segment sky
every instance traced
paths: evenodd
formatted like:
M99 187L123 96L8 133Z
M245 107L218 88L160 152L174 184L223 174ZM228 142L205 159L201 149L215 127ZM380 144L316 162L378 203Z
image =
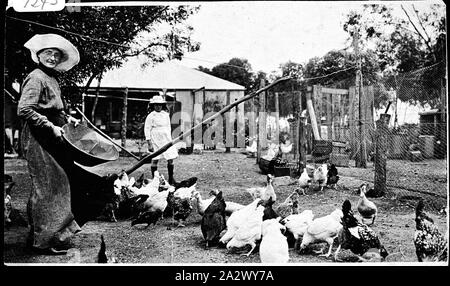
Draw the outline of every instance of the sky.
M360 6L355 3L281 1L277 2L266 1L256 2L238 2L203 3L198 13L190 17L188 21L194 28L193 39L201 42L200 51L188 54L181 64L191 67L196 67L200 65L211 68L219 63L227 62L234 57L246 58L252 66L253 71L261 70L267 73L277 69L281 63L289 61L303 63L315 56L322 56L327 52L333 49L340 49L350 45L346 41L348 36L341 27L347 12L353 7Z
M227 62L234 57L246 58L251 65L254 72L262 70L267 73L278 69L280 64L290 61L298 63L305 63L310 59L317 56L319 57L334 49L342 49L350 46L348 35L342 27L348 13L352 10L361 10L363 4L371 3L368 1L247 1L213 2L197 2L201 7L198 13L190 17L187 22L193 26L194 30L192 38L201 43L200 51L186 54L181 64L194 68L200 65L210 68L218 64ZM431 1L370 1L374 3L381 3L397 6L412 3L419 9L425 9L429 6Z

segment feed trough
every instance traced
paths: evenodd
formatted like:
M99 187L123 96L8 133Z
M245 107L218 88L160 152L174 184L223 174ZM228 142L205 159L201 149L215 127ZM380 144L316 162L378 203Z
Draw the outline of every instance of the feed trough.
M67 124L62 127L64 131L63 137L70 147L74 161L85 166L94 166L111 161L117 160L119 157L119 150L108 140L93 130L83 125L77 125L76 127L72 124Z

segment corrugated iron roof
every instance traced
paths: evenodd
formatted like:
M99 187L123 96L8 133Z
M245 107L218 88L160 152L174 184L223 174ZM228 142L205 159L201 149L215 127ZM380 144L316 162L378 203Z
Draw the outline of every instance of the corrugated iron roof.
M149 66L142 68L141 65L146 61L141 58L138 57L129 59L122 67L108 71L103 76L101 82L101 87L120 88L126 87L131 88L154 89L198 89L204 86L206 90L245 90L245 87L213 76L197 70L180 65L173 61L158 64L153 67ZM97 87L97 81L95 78L89 87Z

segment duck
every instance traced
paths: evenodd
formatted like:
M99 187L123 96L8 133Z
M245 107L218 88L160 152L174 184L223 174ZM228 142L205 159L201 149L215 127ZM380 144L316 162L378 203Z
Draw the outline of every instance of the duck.
M367 190L367 184L362 184L359 189L360 193L360 198L357 205L357 209L361 216L363 220L366 219L371 219L372 221L371 225L374 224L375 219L377 215L377 208L375 204L372 201L368 200L365 194Z

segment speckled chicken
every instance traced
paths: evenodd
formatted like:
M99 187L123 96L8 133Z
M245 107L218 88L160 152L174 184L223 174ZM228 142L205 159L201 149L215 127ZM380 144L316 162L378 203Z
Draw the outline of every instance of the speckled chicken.
M360 193L360 198L357 205L357 209L361 216L363 220L368 219L372 220L372 224L374 224L375 219L377 215L377 211L378 211L376 206L372 201L368 200L366 196L365 195L367 191L367 184L362 184L359 189Z
M354 216L351 208L351 204L349 200L345 200L342 206L342 211L343 215L342 220L342 229L339 231L338 238L339 245L335 252L334 257L335 261L340 261L338 258L338 254L341 248L348 249L357 255L361 256L366 253L369 249L374 248L378 249L381 257L384 259L388 254L388 253L380 241L376 233L371 228L357 220Z
M284 202L279 204L275 209L275 212L283 219L290 215L299 213L299 197L298 193L294 191L294 192L289 195Z
M416 207L416 216L415 220L416 224L416 230L414 234L414 243L417 257L419 262L425 262L446 261L448 253L448 235L446 239L440 232L434 223L433 219L427 215L424 211L424 205L423 200L420 200Z
M276 194L273 187L272 182L273 184L274 177L272 174L268 174L267 177L267 182L266 187L257 187L247 188L247 193L248 191L253 198L254 199L260 198L264 201L267 201L271 196L274 203L276 200Z
M170 210L170 214L173 218L174 219L178 221L178 227L184 227L185 225L184 223L187 218L191 213L193 209L191 202L191 198L190 197L186 198L182 198L178 197L175 196L174 192L169 192L167 199L168 205L168 209Z
M202 217L201 226L201 230L204 238L206 242L205 247L208 248L211 243L215 243L219 240L219 236L222 231L226 228L225 207L225 200L223 199L222 192L218 192L213 200L206 209Z

